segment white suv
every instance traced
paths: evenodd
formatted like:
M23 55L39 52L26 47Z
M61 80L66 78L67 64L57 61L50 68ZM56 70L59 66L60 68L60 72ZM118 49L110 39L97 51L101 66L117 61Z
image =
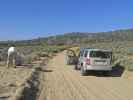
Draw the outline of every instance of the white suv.
M79 69L81 70L81 74L83 75L87 75L86 74L88 70L93 70L98 71L107 72L112 70L112 65L111 67L112 63L112 52L111 50L99 49L86 48L82 48L80 51L78 62L77 66L75 66L75 69Z

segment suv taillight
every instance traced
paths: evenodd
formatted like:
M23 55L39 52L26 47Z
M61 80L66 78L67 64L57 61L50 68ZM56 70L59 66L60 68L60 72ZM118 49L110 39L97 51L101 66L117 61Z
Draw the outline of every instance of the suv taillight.
M89 65L90 65L90 59L86 58L86 64Z

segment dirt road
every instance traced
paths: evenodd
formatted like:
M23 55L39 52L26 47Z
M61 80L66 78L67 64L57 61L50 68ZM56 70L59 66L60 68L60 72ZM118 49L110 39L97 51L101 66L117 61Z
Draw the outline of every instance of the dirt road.
M64 53L66 52L62 52L52 59L44 72L41 78L43 83L42 90L40 95L39 100L133 100L133 79L127 79L119 77L105 77L87 76L81 76L79 71L77 71L73 70L73 66L69 66L65 65L64 61L65 63L64 57L65 59Z

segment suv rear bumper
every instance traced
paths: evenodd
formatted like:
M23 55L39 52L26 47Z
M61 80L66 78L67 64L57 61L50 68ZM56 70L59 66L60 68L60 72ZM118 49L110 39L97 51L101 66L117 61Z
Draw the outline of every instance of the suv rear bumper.
M104 71L111 71L112 70L112 66L111 65L105 66L94 66L89 65L85 66L85 69L88 70L98 70L101 71L99 70Z

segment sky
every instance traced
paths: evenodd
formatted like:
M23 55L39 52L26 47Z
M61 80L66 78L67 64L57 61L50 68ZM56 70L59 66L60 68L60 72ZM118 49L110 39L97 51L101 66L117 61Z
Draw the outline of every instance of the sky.
M40 37L44 37L53 35L66 33L71 32L98 32L115 30L120 29L124 29L133 28L133 0L0 0L0 40L17 40L30 39Z

